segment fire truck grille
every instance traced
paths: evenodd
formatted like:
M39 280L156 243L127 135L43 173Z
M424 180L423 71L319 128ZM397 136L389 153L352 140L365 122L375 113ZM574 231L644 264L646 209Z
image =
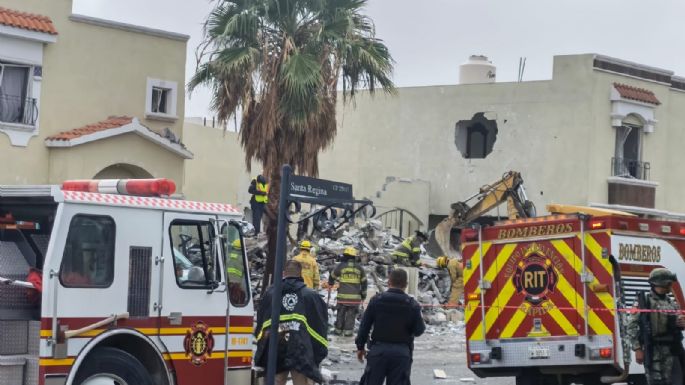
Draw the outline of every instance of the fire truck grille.
M650 286L648 282L646 277L625 277L621 279L624 296L625 306L627 308L632 308L636 302L638 293L642 291L646 292L650 291Z
M128 300L128 312L131 317L145 317L149 316L150 287L150 279L152 248L148 247L134 247L130 247L130 260Z

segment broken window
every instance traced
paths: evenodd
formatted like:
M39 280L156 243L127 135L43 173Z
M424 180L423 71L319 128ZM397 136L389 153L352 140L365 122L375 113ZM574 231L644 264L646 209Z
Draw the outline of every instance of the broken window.
M483 159L492 152L498 131L495 119L488 119L484 113L476 113L471 120L461 120L456 124L455 143L464 158L469 159Z

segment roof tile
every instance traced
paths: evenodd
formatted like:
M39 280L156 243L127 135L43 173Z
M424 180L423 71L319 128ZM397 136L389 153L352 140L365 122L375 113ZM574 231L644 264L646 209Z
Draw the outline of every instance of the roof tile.
M55 28L52 21L49 17L36 14L26 13L2 7L0 7L0 24L9 26L38 32L47 33L53 35L57 35L58 33Z
M46 138L46 140L71 140L82 136L109 129L121 127L132 123L133 118L126 116L110 116L108 119L97 123L91 124L67 131L61 132L55 135Z
M652 91L646 89L634 87L628 85L617 83L613 83L614 87L622 98L632 100L638 101L651 104L660 105L660 102Z

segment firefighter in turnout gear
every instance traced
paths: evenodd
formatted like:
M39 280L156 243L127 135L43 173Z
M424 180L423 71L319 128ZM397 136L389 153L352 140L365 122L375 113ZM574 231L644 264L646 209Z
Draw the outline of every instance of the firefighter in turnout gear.
M427 241L427 236L422 232L416 230L416 234L407 238L393 251L392 256L393 263L398 265L415 267L420 266L419 257L420 259L421 250L420 246Z
M679 305L668 296L671 291L673 283L677 281L675 274L664 268L657 268L651 272L648 280L651 288L649 293L642 292L638 293L637 308L654 311L652 312L639 312L631 314L627 329L628 340L635 355L636 363L644 365L648 385L666 385L682 383L682 362L684 354L682 344L682 330L685 325L685 318L672 312L679 310ZM679 378L674 378L674 374L678 374Z
M226 268L228 283L229 294L232 302L238 304L243 304L247 295L245 289L245 285L242 244L240 239L236 239L231 243L231 247L226 260Z
M344 250L342 261L335 268L329 277L329 286L332 286L336 280L340 282L337 297L338 301L337 312L337 316L334 334L338 335L353 336L354 323L361 304L366 297L367 291L367 280L365 272L357 260L358 254L357 248L349 247Z
M442 269L447 268L451 281L451 286L450 297L448 302L448 306L457 306L462 298L464 290L463 277L463 269L460 261L455 258L450 259L446 256L441 256L436 259L437 267Z
M307 287L315 290L319 290L320 278L318 262L310 253L312 246L311 242L307 240L300 241L300 253L292 259L302 264L302 277Z
M270 201L268 200L269 186L265 177L261 174L251 181L248 191L252 196L250 202L252 213L252 223L255 229L255 234L259 234L261 231L261 223L266 204Z

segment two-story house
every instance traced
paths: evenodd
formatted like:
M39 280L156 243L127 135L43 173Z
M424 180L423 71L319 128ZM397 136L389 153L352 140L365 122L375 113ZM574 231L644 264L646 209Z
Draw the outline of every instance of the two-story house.
M59 183L64 180L76 178L167 177L174 179L181 189L184 179L184 162L194 156L181 142L184 111L185 60L188 36L165 31L73 14L71 0L5 0L0 11L0 162L0 183L21 184Z

